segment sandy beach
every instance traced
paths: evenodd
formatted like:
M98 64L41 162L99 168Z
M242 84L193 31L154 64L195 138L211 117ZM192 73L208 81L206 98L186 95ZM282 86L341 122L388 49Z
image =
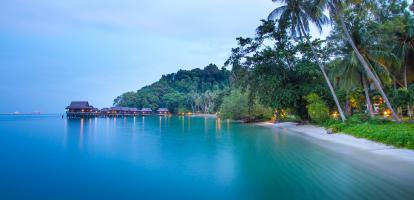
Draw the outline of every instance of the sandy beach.
M293 131L297 133L306 135L322 141L330 142L344 145L358 149L376 154L394 158L402 161L406 161L414 164L414 152L413 150L397 148L395 147L372 141L362 138L357 138L353 136L347 134L339 133L331 134L327 134L325 128L312 125L299 125L296 123L291 122L275 123L262 123L265 125L274 127L278 128L287 129Z

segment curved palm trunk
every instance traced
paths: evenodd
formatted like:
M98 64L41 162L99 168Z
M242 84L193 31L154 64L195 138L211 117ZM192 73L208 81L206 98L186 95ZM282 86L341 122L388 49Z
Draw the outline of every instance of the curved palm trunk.
M408 88L407 75L407 65L404 60L404 82L405 88Z
M365 95L366 101L367 110L370 116L373 117L374 117L374 114L372 105L369 94L369 90L368 86L367 81L364 75L362 75L362 81Z
M398 122L401 122L401 120L397 114L395 112L390 102L381 85L381 84L374 74L370 68L368 64L360 53L355 44L347 28L342 14L337 10L335 10L336 12L335 13L338 17L340 21L342 30L343 30L347 39L349 43L352 47L357 56L358 59L361 63L366 72L368 77L372 80L375 86L381 95L388 108L390 109L393 119Z
M333 97L335 103L337 107L342 121L344 122L346 119L345 115L340 105L339 101L337 97L334 89L326 73L323 65L318 58L315 50L312 44L311 44L310 40L305 32L305 30L301 21L299 20L300 25L300 29L302 33L305 37L307 41L307 42L310 46L314 57L317 62L320 69L323 75L331 93Z

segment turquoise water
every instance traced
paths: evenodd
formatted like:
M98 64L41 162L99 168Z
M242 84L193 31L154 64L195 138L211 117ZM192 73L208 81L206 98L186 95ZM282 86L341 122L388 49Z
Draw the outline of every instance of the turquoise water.
M414 199L414 166L407 163L390 160L365 152L342 146L324 143L302 135L271 127L222 121L213 118L195 117L165 117L107 118L67 120L57 116L0 116L0 199Z

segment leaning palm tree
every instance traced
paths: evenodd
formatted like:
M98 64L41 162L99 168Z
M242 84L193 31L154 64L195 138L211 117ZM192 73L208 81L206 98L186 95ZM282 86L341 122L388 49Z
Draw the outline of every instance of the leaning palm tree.
M277 8L271 12L268 18L270 20L278 21L279 28L283 29L287 28L285 24L289 24L290 28L290 33L294 36L299 36L301 39L306 38L307 43L310 47L315 60L316 60L323 75L331 93L333 98L336 105L342 121L345 121L346 119L345 115L342 109L334 89L328 77L323 64L319 59L317 55L315 47L312 44L309 38L309 28L310 22L316 25L320 32L322 30L322 26L329 22L328 17L323 14L323 10L318 7L314 6L313 2L308 0L271 0L274 2L281 2L286 4Z
M338 48L340 52L341 58L340 62L333 62L330 73L334 80L341 83L340 86L347 91L356 88L362 87L364 91L365 95L368 113L373 116L372 106L369 94L369 80L367 79L365 71L358 60L354 51L349 45L344 44L340 44ZM369 38L363 35L367 35L361 32L358 28L357 28L352 31L352 36L357 45L359 50L364 58L368 63L378 79L387 84L391 84L392 81L390 77L390 73L388 69L399 65L399 59L392 52L388 51L380 44L374 42ZM338 43L338 33L334 31L330 38L334 43Z
M389 100L382 87L381 83L373 71L368 63L358 49L353 39L352 38L348 28L347 27L344 16L343 11L344 6L348 4L348 0L317 0L318 4L317 5L318 9L328 8L331 15L339 21L339 26L342 30L344 34L346 39L351 46L356 55L357 58L362 65L369 79L371 79L376 88L379 92L387 106L390 110L393 118L396 121L401 122L401 120L394 110Z

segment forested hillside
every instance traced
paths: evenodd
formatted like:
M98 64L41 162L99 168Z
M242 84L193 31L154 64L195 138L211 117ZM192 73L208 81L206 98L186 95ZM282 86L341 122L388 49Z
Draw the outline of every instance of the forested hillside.
M149 107L154 110L161 107L167 107L172 113L185 112L196 112L211 113L216 112L221 103L224 95L228 92L230 72L224 68L220 69L215 64L211 64L202 69L197 68L192 70L180 70L176 73L165 75L158 81L148 86L142 88L135 92L127 92L118 97L114 101L114 105L140 108L145 107Z

